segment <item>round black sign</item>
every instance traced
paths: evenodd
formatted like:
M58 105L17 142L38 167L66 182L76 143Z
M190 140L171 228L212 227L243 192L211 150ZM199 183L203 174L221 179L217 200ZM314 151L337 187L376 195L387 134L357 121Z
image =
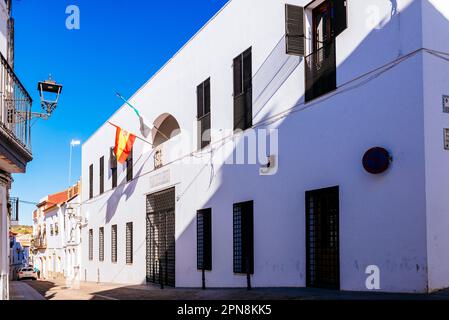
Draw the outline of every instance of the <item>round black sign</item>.
M363 166L368 173L375 174L380 174L386 171L389 167L391 163L392 159L391 154L385 149L380 147L376 147L371 149L366 152L363 158Z

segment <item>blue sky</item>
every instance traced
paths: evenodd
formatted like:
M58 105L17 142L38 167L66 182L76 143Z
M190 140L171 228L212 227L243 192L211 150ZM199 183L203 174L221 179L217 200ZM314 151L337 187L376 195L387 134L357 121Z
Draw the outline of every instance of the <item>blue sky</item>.
M15 19L15 70L22 82L34 99L33 111L40 111L37 82L47 79L49 74L64 86L59 106L50 120L36 122L32 129L33 150L34 160L29 164L26 175L15 175L11 196L16 196L25 201L36 202L47 195L64 190L68 184L69 150L70 141L74 138L84 141L116 110L121 106L121 101L114 95L117 90L128 98L142 85L192 36L225 4L227 0L162 1L146 0L113 1L107 0L13 0L13 15ZM77 5L80 10L80 30L67 30L66 25L66 8L70 5ZM81 174L81 148L74 149L72 175L74 183ZM31 216L34 206L21 203L20 215L22 224L32 224Z

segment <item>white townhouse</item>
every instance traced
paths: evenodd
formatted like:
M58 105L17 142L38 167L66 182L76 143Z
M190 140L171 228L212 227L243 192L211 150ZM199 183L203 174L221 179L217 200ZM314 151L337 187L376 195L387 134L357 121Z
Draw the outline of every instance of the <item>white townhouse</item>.
M340 290L376 290L390 292L429 292L449 286L449 128L449 1L439 0L232 0L197 33L170 61L133 95L130 101L153 128L148 138L141 135L139 120L129 106L124 105L85 142L82 149L82 215L88 220L82 235L82 280L123 283L153 283L179 287L322 287ZM110 122L139 136L125 165L117 164L112 151L116 130Z
M14 27L15 21L11 13L12 0L0 0L0 117L0 300L9 300L9 276L10 250L9 231L11 223L17 222L18 216L13 210L19 208L14 206L9 194L13 181L12 175L25 173L28 162L32 161L31 142L31 108L32 100L29 94L14 71Z
M76 285L80 280L81 252L81 229L82 225L80 191L81 184L79 181L77 184L67 190L68 194L68 200L60 207L63 213L64 225L63 237L64 259L64 267L65 273L64 275L70 286Z
M41 272L41 278L66 279L71 283L75 280L79 280L79 272L81 261L81 238L80 199L80 191L81 183L79 183L61 192L48 196L41 200L37 206L37 210L33 214L33 248L34 264Z

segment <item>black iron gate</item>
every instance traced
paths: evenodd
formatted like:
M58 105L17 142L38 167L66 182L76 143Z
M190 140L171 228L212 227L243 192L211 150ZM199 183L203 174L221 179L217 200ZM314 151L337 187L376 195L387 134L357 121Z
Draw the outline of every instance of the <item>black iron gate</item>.
M340 289L340 269L339 246L339 187L331 188L306 192L306 209L307 273L307 287L335 289Z
M147 241L146 274L147 282L150 282L175 287L175 189L174 188L153 194L147 196Z

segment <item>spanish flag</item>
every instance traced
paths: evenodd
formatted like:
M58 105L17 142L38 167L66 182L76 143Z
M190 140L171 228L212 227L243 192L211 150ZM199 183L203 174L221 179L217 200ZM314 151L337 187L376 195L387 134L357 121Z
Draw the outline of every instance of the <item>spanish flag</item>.
M128 157L132 150L136 137L128 132L119 127L116 126L116 134L115 147L114 152L117 158L117 161L122 164L125 163Z

